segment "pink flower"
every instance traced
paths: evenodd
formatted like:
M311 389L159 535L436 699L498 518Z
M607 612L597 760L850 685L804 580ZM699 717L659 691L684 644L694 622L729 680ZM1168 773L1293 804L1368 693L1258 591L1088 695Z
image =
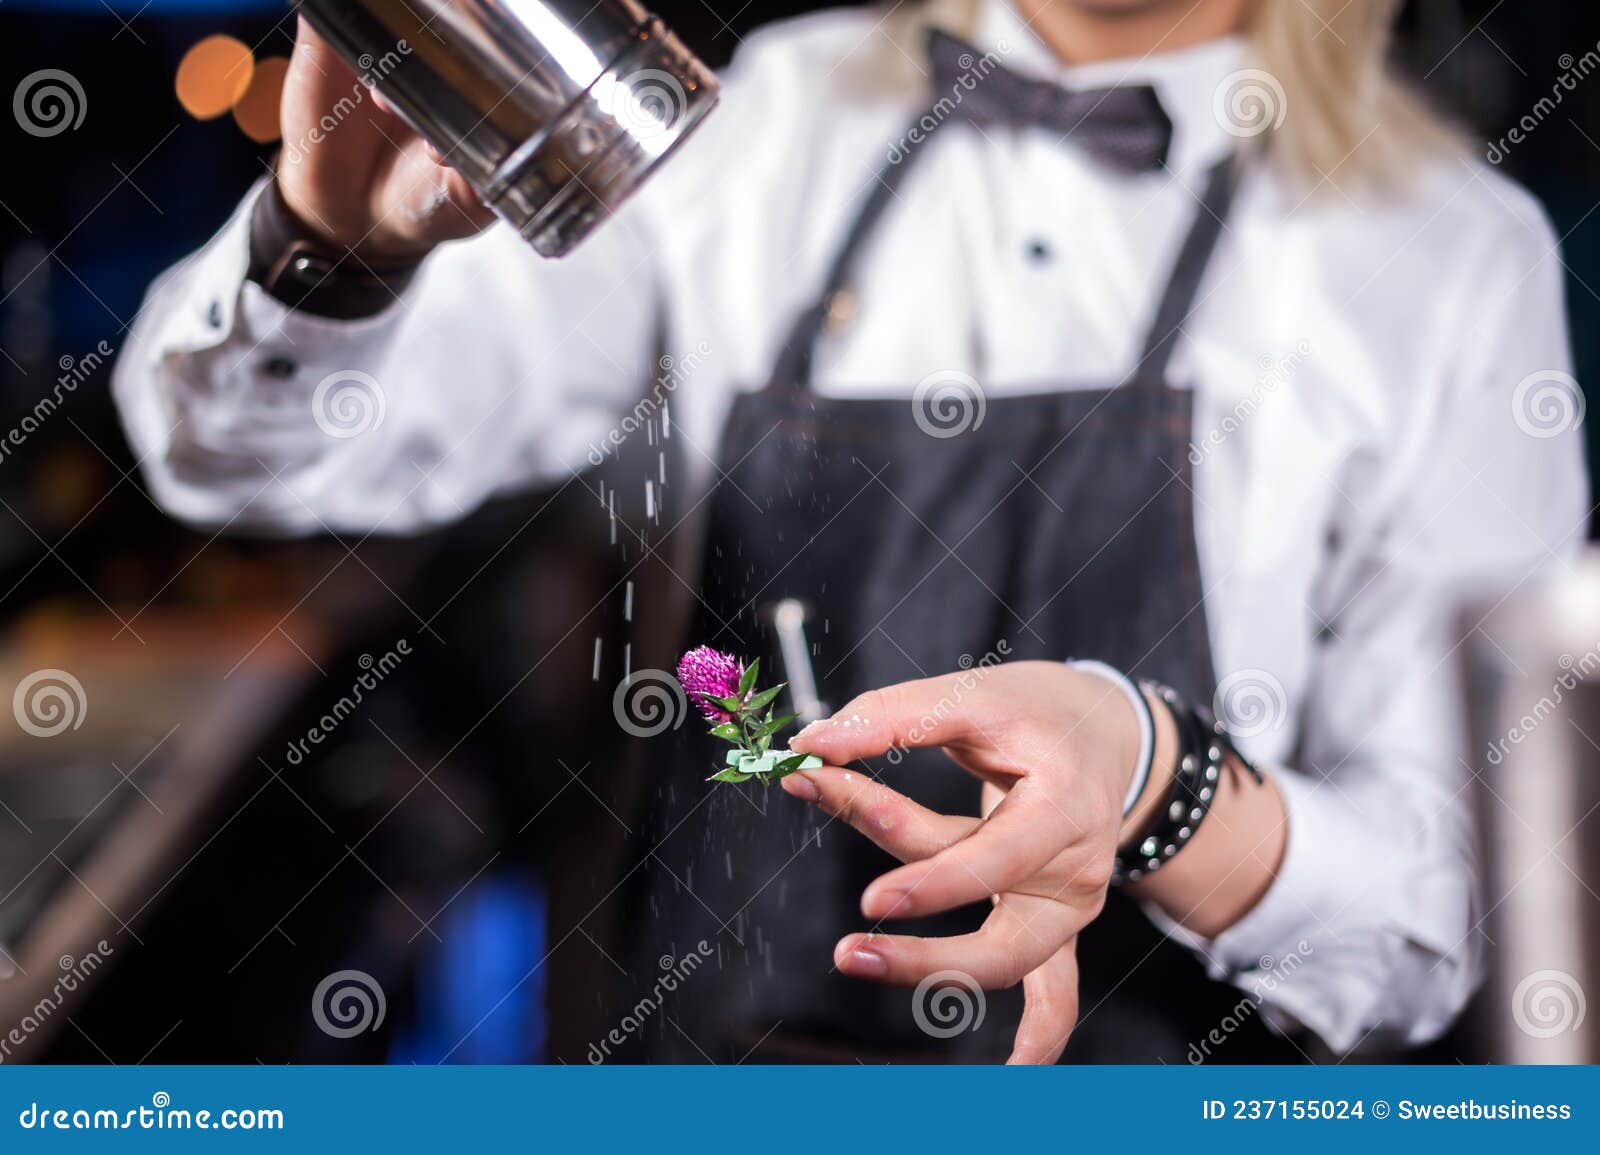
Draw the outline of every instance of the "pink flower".
M677 671L679 681L704 716L713 723L729 722L733 715L709 702L707 698L735 698L739 696L739 685L743 672L743 665L736 657L701 645L683 655Z

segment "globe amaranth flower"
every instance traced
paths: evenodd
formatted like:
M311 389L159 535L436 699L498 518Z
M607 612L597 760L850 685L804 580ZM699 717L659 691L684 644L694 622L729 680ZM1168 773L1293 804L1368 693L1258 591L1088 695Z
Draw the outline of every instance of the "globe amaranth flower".
M742 663L735 656L702 645L683 655L676 671L680 683L706 719L714 723L728 722L734 718L732 714L710 702L707 698L737 698L743 670Z

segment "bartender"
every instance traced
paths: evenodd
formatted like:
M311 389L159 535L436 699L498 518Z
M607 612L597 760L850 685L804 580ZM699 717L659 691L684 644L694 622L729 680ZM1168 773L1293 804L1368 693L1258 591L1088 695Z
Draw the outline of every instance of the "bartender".
M1331 1051L1420 1044L1445 1031L1479 981L1481 941L1451 610L1462 590L1512 586L1582 540L1589 498L1578 423L1535 410L1571 381L1557 239L1533 198L1477 159L1384 69L1395 4L1328 0L941 0L818 13L748 37L726 77L723 108L610 224L565 262L545 263L477 203L465 182L381 104L346 100L359 82L302 23L283 97L284 157L213 240L155 284L117 369L115 393L153 493L174 515L198 524L297 533L422 531L504 492L573 477L599 446L645 454L615 434L671 357L694 368L670 393L670 431L689 463L673 487L703 532L673 572L695 595L688 637L804 680L833 710L793 742L829 763L755 799L703 783L717 752L687 725L656 751L650 850L637 871L637 979L706 942L713 954L647 1029L652 1054L694 1059L1296 1060L1314 1035ZM366 388L369 418L355 431L329 421L331 388ZM804 615L786 664L772 605ZM952 993L987 1011L947 1029Z

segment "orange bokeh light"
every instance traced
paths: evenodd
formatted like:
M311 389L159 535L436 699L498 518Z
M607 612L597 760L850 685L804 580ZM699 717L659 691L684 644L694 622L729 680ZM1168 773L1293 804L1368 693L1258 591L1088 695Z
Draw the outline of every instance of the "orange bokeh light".
M179 64L175 85L178 100L190 115L201 120L213 119L226 113L238 103L250 87L255 69L253 54L248 46L229 36L213 35L202 40L189 49Z
M289 61L284 57L275 56L262 59L256 63L252 79L247 90L233 107L234 118L240 129L254 142L264 144L277 140L281 136L280 113L281 97Z

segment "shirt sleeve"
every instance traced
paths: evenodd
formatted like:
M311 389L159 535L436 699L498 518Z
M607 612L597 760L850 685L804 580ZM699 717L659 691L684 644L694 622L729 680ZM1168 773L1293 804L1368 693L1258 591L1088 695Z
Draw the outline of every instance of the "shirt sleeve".
M1451 325L1456 357L1409 393L1389 457L1338 522L1315 614L1323 626L1293 765L1265 765L1287 803L1287 849L1278 876L1256 907L1216 939L1203 940L1152 908L1157 923L1198 952L1214 978L1230 980L1256 1000L1266 1020L1281 1031L1307 1027L1336 1052L1422 1044L1447 1030L1481 980L1484 942L1473 814L1475 753L1466 749L1459 647L1475 624L1461 607L1490 603L1531 582L1544 565L1565 565L1585 537L1590 495L1581 428L1582 398L1571 379L1558 242L1541 212L1521 193L1502 229L1473 239L1478 255L1454 282L1457 293L1431 311L1432 323Z
M435 251L391 307L372 317L340 322L289 309L247 279L250 217L265 185L258 185L208 245L163 275L150 289L112 382L122 419L153 494L171 513L191 522L282 533L353 531L409 532L459 516L498 491L519 489L579 468L647 385L659 319L657 251L647 213L628 206L564 261L542 261L504 224Z

